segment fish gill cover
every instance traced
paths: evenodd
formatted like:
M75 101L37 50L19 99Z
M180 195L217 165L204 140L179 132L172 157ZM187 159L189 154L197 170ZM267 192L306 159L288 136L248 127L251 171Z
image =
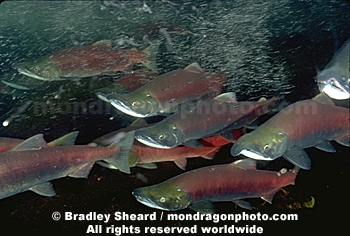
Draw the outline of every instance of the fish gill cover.
M157 39L163 40L157 59L159 69L161 74L184 67L196 61L207 71L225 73L226 81L222 92L231 91L236 92L238 101L248 100L255 101L261 97L271 97L276 90L280 89L289 94L288 100L293 101L314 97L318 92L314 78L317 68L323 69L334 54L349 37L349 4L345 1L327 0L305 1L283 0L189 1L158 1L5 1L0 4L0 79L21 85L13 87L1 81L0 108L0 136L26 138L39 133L45 133L46 139L51 140L74 130L79 130L78 143L85 143L103 134L126 126L131 122L131 118L118 112L98 99L93 90L107 86L121 74L98 76L80 80L47 82L29 79L24 83L22 78L17 79L18 72L13 68L16 64L41 57L66 48L83 45L90 45L101 40L110 40L113 47L129 50L136 48L141 51ZM36 197L25 192L24 197L3 200L2 205L7 215L16 215L21 206L26 206L25 211L29 216L32 212L30 204L37 206L38 212L44 212L46 208ZM334 157L329 157L336 172L328 171L329 177L321 177L327 183L333 183L347 172L346 165L336 162ZM109 195L90 188L97 187L102 183L94 181L81 187L84 193L91 193L92 198L81 196L89 203L94 204L93 197ZM344 187L338 187L339 192L323 194L324 207L340 207L335 200L327 202L325 199L339 196ZM158 182L165 179L169 171L145 173L150 181ZM118 202L118 209L138 209L131 196L126 202ZM79 200L72 198L63 203L56 199L46 200L46 205L71 203L79 205ZM311 182L316 190L328 188L327 184ZM18 217L29 225L34 223L23 215ZM130 178L115 173L126 183L130 183ZM68 189L70 182L64 182L60 190ZM50 221L49 217L38 216L41 222ZM104 174L93 172L92 176L96 177ZM122 185L127 191L131 192L131 187Z

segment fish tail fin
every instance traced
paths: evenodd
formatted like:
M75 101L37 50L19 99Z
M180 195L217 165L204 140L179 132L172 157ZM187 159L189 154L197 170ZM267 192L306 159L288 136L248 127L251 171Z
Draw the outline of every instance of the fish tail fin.
M130 174L129 155L129 153L132 147L134 140L134 131L130 131L132 132L128 132L122 140L115 142L110 145L111 146L119 147L120 148L119 155L116 157L108 159L105 159L104 161L114 166L121 171L125 173Z
M63 136L48 143L48 146L67 146L74 145L77 137L79 133L79 131L76 131L69 133Z
M143 64L148 68L158 74L158 68L157 64L156 59L161 41L157 40L145 49L142 51L147 54L147 58L146 60L141 62Z
M214 149L207 153L201 156L204 158L210 160L214 159L214 158L219 151L220 151L221 147L215 147Z

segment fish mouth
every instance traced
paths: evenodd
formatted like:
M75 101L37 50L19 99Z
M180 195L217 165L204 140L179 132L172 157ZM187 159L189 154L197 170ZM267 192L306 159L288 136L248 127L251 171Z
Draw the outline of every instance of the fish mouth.
M140 195L138 189L137 189L132 192L132 193L135 197L137 201L149 207L157 209L169 211L169 209L164 208L160 206L150 199L150 198L143 196Z
M110 96L107 96L106 99L108 99L112 106L114 106L114 107L122 112L131 116L143 118L149 116L146 114L142 114L137 112L133 110L128 106L122 102L118 100L114 99L109 99L108 97ZM101 99L103 100L102 97Z
M272 158L268 156L261 153L257 152L253 150L248 149L244 149L238 154L241 154L252 159L259 160L269 161L273 160Z
M139 134L135 133L135 139L144 144L151 147L164 149L168 149L173 148L168 146L167 146L158 142L152 138L146 135Z
M8 86L12 88L23 90L30 90L34 88L24 86L19 84L14 83L6 80L1 80L1 82Z
M17 66L16 68L18 72L32 78L39 79L37 80L49 81L49 79L42 77L24 68L19 67Z
M320 89L330 97L337 100L342 100L349 99L350 97L349 88L345 88L342 84L337 81L339 80L334 79L330 79L326 81L319 81L318 84Z

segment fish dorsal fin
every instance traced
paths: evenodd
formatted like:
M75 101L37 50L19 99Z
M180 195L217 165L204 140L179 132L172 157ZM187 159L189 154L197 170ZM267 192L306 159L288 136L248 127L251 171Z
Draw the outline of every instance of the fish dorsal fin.
M31 137L27 139L9 151L20 151L35 150L39 150L39 149L47 147L47 143L46 142L43 138L43 134L38 134L36 135Z
M236 97L236 93L234 92L226 92L228 93L224 93L219 95L212 99L214 100L224 102L237 102Z
M51 183L50 182L46 182L41 184L40 184L30 188L29 190L30 190L40 195L50 197L55 196L56 194Z
M233 166L243 169L249 169L256 170L256 161L252 160L254 159L247 158L245 159L238 160L232 163Z
M79 131L76 131L69 133L59 138L54 140L49 143L48 142L48 146L67 146L74 145L77 137L79 133Z
M193 63L187 66L187 68L186 66L184 70L189 71L187 72L198 73L203 73L204 71L204 69L200 67L200 65L196 62L194 63Z
M107 47L111 47L112 45L111 46L111 41L109 40L102 40L98 41L92 44L92 46Z
M266 102L268 100L264 97L262 97L257 101L260 102Z
M332 67L336 67L342 69L345 73L346 71L346 75L349 75L349 51L350 39L348 39L343 45L336 53L331 60L324 69L328 69Z
M321 93L312 98L312 100L313 100L320 103L327 105L335 105L333 101L330 99L332 98L330 98L323 93Z
M130 124L130 126L144 126L148 124L145 119L141 118L139 118L137 119Z

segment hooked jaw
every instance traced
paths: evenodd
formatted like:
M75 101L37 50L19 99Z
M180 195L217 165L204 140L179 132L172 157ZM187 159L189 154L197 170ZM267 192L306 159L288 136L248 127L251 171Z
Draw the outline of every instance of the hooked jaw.
M138 134L137 130L134 137L140 142L148 146L156 148L167 149L173 148L173 146L168 146L164 144L159 142L151 137L147 135L142 134Z
M136 117L148 117L156 115L159 109L159 105L158 101L149 94L141 94L137 91L133 91L136 93L120 94L111 94L107 95L105 99L109 100L112 106L126 114Z
M126 114L131 115L129 116L139 117L144 118L142 117L147 117L147 115L141 114L133 110L128 106L122 102L118 100L114 99L111 99L110 96L107 96L106 98L111 104L113 106L117 109Z
M350 98L349 87L345 88L336 80L336 79L332 78L326 81L318 81L318 85L320 89L330 97L334 99L341 100L348 99ZM346 84L345 87L347 86Z

